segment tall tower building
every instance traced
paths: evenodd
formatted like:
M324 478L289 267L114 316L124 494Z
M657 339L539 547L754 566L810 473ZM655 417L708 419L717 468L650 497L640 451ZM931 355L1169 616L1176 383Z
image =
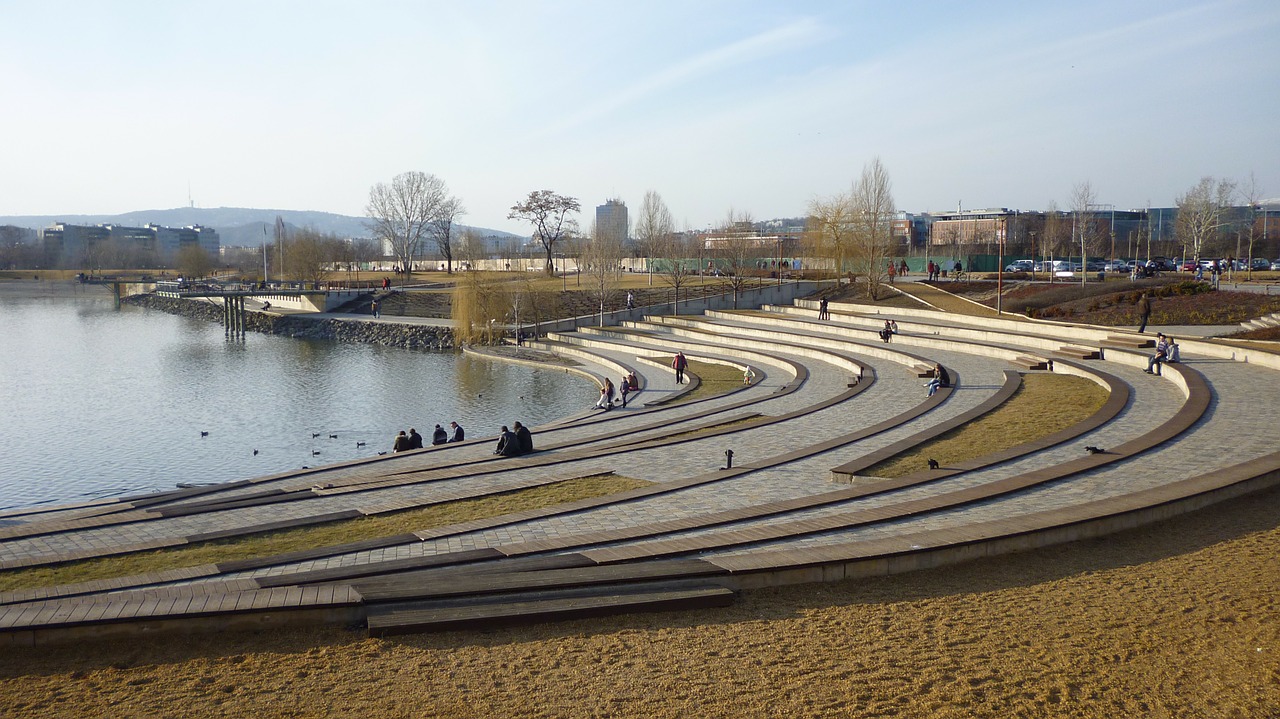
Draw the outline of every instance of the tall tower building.
M621 243L625 243L629 238L629 226L628 211L624 202L619 199L608 199L605 204L596 207L596 228L602 237L610 237Z

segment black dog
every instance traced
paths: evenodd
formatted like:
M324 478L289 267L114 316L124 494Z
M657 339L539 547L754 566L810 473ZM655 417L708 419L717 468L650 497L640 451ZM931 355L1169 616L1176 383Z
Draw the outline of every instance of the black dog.
M935 470L939 468L939 462L934 459L930 458L928 461L928 465L930 470Z
M1104 453L1105 451L1104 449L1094 446L1086 446L1085 449L1088 453L1093 454Z

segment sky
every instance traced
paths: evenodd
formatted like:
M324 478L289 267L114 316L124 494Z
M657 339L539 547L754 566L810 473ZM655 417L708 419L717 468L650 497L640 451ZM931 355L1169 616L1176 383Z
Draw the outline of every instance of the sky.
M619 197L637 214L646 190L659 192L680 228L714 227L733 210L760 219L803 216L810 201L847 191L868 162L879 157L892 179L896 205L911 212L998 207L1028 210L1070 206L1073 187L1088 181L1100 202L1122 209L1170 205L1204 175L1250 181L1263 197L1280 198L1280 2L1262 1L889 2L611 1L355 1L79 2L0 0L0 215L105 214L186 206L313 210L363 216L371 187L411 169L438 175L465 206L464 224L529 234L530 228L506 215L533 190L547 189L580 199L585 227L599 203Z

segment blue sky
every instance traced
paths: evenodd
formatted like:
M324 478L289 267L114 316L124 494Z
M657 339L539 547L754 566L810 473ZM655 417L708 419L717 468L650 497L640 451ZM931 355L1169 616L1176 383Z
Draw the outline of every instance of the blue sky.
M467 208L463 223L527 233L529 228L506 218L508 208L535 188L577 196L587 208L616 195L637 209L646 189L661 192L679 225L697 228L718 223L731 208L761 218L802 215L810 199L845 191L869 159L879 156L892 177L898 207L911 211L1002 206L1027 210L1068 204L1075 183L1090 181L1100 201L1122 208L1167 205L1204 175L1255 180L1267 197L1280 197L1280 6L1275 1L1006 3L764 2L76 2L0 0L0 215L110 213L187 205L237 206L363 214L370 186L412 169L442 177Z

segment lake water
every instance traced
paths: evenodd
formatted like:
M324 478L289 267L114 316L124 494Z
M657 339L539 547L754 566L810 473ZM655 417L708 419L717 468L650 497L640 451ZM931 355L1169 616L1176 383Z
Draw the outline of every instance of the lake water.
M29 298L0 295L0 509L173 488L176 484L228 481L364 457L390 450L394 434L413 425L429 444L433 425L459 421L470 439L496 435L500 425L519 421L532 427L589 407L595 390L584 378L564 372L482 359L453 352L424 352L365 345L299 340L251 333L242 341L226 340L221 325L126 306L117 309L109 298Z

